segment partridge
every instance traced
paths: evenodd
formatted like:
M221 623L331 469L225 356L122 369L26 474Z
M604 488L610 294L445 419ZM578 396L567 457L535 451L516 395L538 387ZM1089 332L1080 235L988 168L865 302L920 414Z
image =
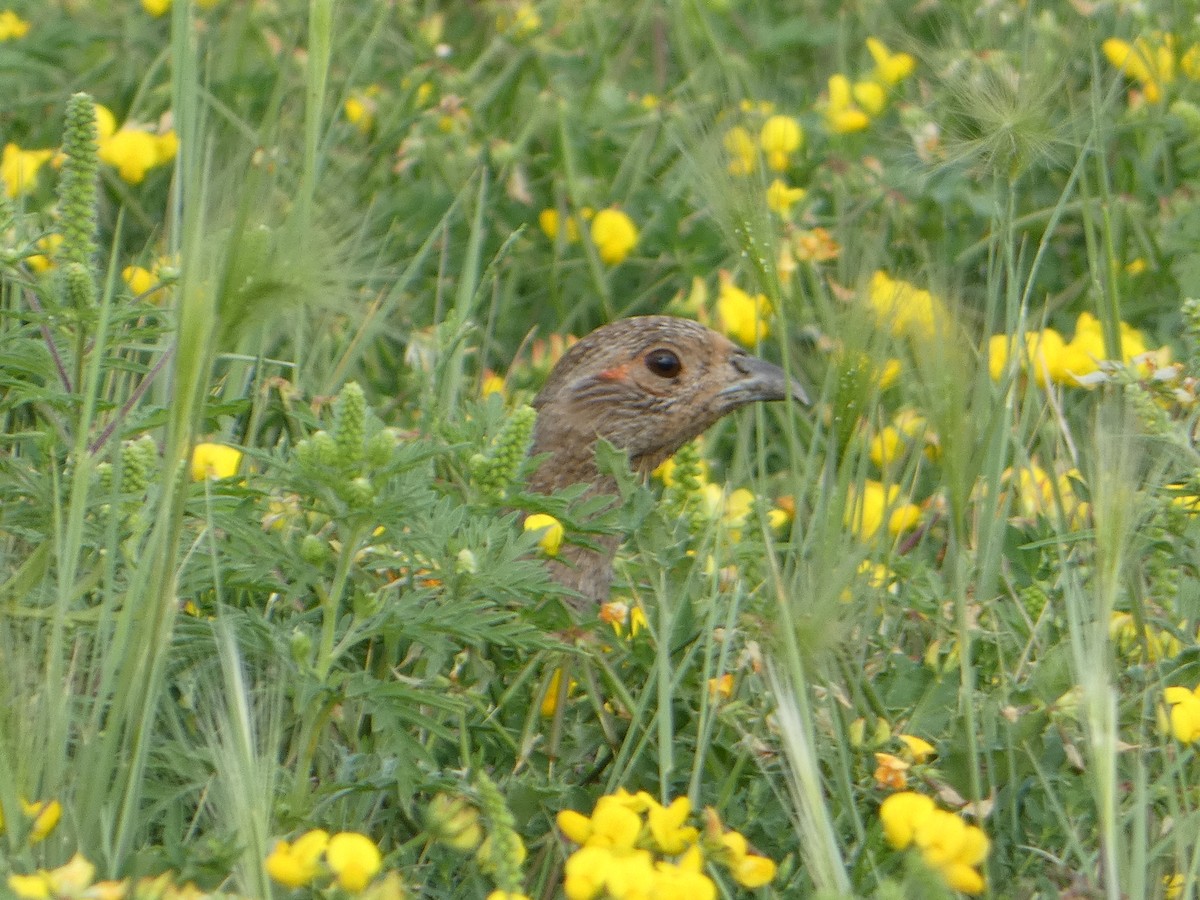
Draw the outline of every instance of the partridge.
M538 411L531 454L548 454L530 478L531 491L551 493L574 484L589 483L587 495L616 494L615 479L599 474L595 459L595 444L600 437L628 453L631 468L645 476L686 443L727 414L752 402L787 399L808 403L804 390L778 367L746 352L724 336L693 321L669 316L647 316L624 319L597 329L576 343L558 362L533 404ZM613 560L622 537L618 535L600 535L596 540L599 550L567 543L549 565L556 581L580 595L579 608L608 600Z

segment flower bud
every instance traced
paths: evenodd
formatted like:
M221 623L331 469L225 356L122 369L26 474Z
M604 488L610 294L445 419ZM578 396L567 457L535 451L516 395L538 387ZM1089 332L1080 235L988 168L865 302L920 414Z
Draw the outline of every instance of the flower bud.
M299 550L301 558L306 562L312 565L320 565L327 561L330 555L329 543L314 534L306 534L301 541Z
M462 797L457 797L446 794L437 794L427 807L425 817L428 830L432 837L439 842L454 849L464 852L474 851L482 842L483 836L479 811Z

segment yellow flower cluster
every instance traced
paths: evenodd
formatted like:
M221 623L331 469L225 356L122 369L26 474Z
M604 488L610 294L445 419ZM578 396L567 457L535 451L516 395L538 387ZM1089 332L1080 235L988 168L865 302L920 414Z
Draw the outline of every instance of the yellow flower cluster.
M558 813L557 823L566 838L581 846L565 861L564 893L569 900L593 900L600 897L615 900L639 900L658 897L662 900L716 900L716 884L703 872L706 859L726 867L736 882L751 889L768 884L775 877L776 867L772 860L750 852L745 837L735 831L725 831L715 813L708 810L704 832L687 823L692 811L689 801L683 796L664 806L644 791L632 794L622 789L598 800L590 817L569 809Z
M1141 96L1149 103L1161 103L1164 98L1164 88L1176 80L1177 71L1193 80L1200 80L1200 43L1191 44L1182 54L1177 54L1177 41L1172 33L1154 32L1149 37L1139 36L1131 42L1116 38L1109 38L1102 43L1102 51L1111 65L1141 86Z
M1090 504L1079 498L1074 489L1074 483L1082 478L1078 470L1072 469L1062 472L1056 478L1035 463L1015 468L1010 467L1002 473L1001 480L1007 490L1013 493L1012 513L1018 524L1031 524L1040 518L1052 519L1056 517L1060 502L1067 523L1073 528L1082 527L1090 514Z
M804 132L798 120L790 116L770 113L761 126L756 138L746 126L738 125L726 130L723 139L723 146L729 158L728 169L731 174L741 176L757 171L760 151L767 170L783 174L791 165L792 157L804 146ZM790 216L793 205L803 201L807 193L804 188L792 186L777 176L766 189L767 207L785 219ZM773 111L769 105L756 112Z
M747 488L738 488L727 492L725 487L709 480L709 468L706 460L700 459L697 473L700 507L709 519L728 529L728 536L735 541L740 540L740 529L745 525L757 499L756 495ZM766 512L768 522L773 529L779 530L794 519L794 501L789 497L784 497L774 506ZM676 463L673 457L665 461L651 473L667 487L676 485L675 469Z
M1139 630L1134 616L1128 612L1115 611L1110 615L1109 635L1115 649L1123 658L1138 662L1155 663L1174 656L1182 650L1182 643L1173 633L1153 626L1146 621Z
M900 502L900 487L894 484L886 485L879 481L866 479L860 488L851 484L847 506L844 512L844 523L863 541L871 540L884 526L890 535L897 536L915 527L920 519L920 507L910 502Z
M54 869L43 869L29 875L14 874L8 877L7 884L12 896L25 900L59 900L64 897L82 900L143 900L148 897L157 900L204 900L214 895L202 891L193 884L176 885L170 873L152 877L144 877L135 882L128 879L95 881L95 866L77 852L68 862ZM222 893L218 896L231 899L234 895ZM380 896L370 900L392 900Z
M382 857L378 848L370 838L357 832L341 832L331 836L323 830L318 829L309 831L292 842L278 841L265 862L267 872L273 880L287 887L296 888L310 884L325 874L331 874L335 883L343 890L353 893L359 893L365 890L382 867Z
M973 895L982 894L985 884L979 868L987 857L989 846L988 838L979 827L965 823L959 816L938 808L931 798L914 792L900 792L888 796L881 805L879 814L887 842L898 851L912 847L918 849L924 862L940 874L952 889Z
M879 322L890 329L895 336L925 339L933 337L948 320L944 305L939 298L907 281L893 278L880 269L874 273L868 286L867 295L868 305Z
M881 40L873 37L867 39L866 46L875 63L874 67L866 78L853 82L845 75L838 73L828 79L828 97L823 110L827 129L834 134L845 134L863 130L886 109L889 91L912 74L915 68L915 59L907 53L892 53Z
M767 169L776 172L784 172L790 167L792 155L802 148L804 141L804 133L799 121L789 115L773 114L766 118L758 132L757 139L745 126L735 126L726 131L723 140L723 146L729 157L728 171L735 175L748 175L756 171L760 149L763 154Z
M590 223L590 238L601 260L608 265L615 265L625 260L637 243L639 236L638 228L630 216L615 206L595 212L589 207L585 207L580 211L579 218ZM574 216L567 216L564 222L557 209L546 207L539 213L538 222L543 233L552 241L557 241L561 235L566 244L574 244L580 240L579 226Z
M903 790L907 785L907 773L913 764L921 764L927 761L936 751L934 746L927 741L914 735L896 734L895 738L901 742L902 747L899 755L883 752L875 752L876 769L873 776L878 787L889 790Z
M1095 316L1084 311L1077 318L1074 336L1067 342L1056 329L1048 328L1028 332L1024 335L1020 368L1040 386L1052 383L1068 386L1090 387L1102 380L1101 365L1107 358L1101 324ZM1165 348L1155 351L1149 351L1144 334L1122 321L1120 328L1121 362L1130 365L1152 362L1159 364L1166 362L1169 351ZM989 372L994 381L1004 378L1011 357L1018 352L1018 340L1004 333L990 337L987 348Z
M148 170L172 161L177 153L178 139L173 129L159 134L127 123L117 130L114 114L104 106L96 104L96 118L99 160L116 168L121 178L131 184L140 184ZM0 156L0 182L7 197L12 198L32 193L36 187L38 173L45 164L52 161L56 167L62 155L50 149L24 149L9 141Z
M720 284L715 309L718 328L729 337L751 348L767 337L770 331L768 320L773 311L766 296L762 294L753 296L735 285L730 274L723 270L718 275Z
M632 640L648 627L646 616L641 606L632 606L621 600L611 600L601 605L598 615L600 621L611 625L617 637L625 637L628 630L628 639Z

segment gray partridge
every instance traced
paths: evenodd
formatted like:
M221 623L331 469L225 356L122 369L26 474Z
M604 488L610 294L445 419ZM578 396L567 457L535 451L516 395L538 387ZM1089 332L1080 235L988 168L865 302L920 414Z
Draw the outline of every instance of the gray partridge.
M751 355L720 334L690 320L667 316L648 316L625 319L597 329L576 343L558 362L533 404L538 412L531 454L549 454L532 475L529 486L534 492L551 493L574 484L589 483L588 495L616 494L614 478L600 475L595 464L595 444L599 437L628 452L631 469L645 475L726 414L753 402L786 399L809 402L802 388L776 366ZM599 550L568 543L550 564L554 580L582 595L581 607L608 600L614 556L621 539L619 535L602 535L595 539Z

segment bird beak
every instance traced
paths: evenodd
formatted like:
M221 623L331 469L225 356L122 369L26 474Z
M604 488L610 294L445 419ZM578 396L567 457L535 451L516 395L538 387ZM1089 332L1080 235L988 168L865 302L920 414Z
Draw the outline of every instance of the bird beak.
M790 379L780 367L750 355L738 355L731 360L731 364L738 374L736 380L717 394L718 399L730 410L754 402L783 400L789 398L806 405L810 403L809 397L799 382Z

